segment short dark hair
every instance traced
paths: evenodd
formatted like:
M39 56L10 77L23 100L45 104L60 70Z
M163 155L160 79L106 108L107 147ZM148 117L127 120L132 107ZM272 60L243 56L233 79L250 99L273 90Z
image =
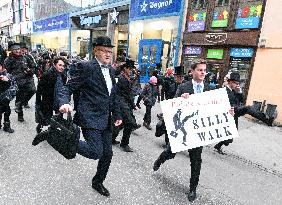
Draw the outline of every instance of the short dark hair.
M65 64L65 59L62 57L56 57L58 58L54 58L53 63L55 66L57 64L59 60L63 61Z
M207 65L207 61L204 59L200 59L202 58L195 60L194 60L191 65L191 69L194 70L196 69L199 64L203 64Z

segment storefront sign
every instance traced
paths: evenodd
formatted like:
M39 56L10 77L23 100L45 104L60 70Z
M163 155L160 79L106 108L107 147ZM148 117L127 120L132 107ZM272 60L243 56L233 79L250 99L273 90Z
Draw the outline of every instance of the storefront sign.
M205 21L198 21L194 22L189 22L188 25L188 32L197 31L203 31L205 28Z
M159 15L163 14L167 14L171 13L180 12L181 4L181 0L132 0L131 3L131 9L130 13L131 15L130 17L132 18L150 16Z
M223 57L224 50L222 49L208 49L207 58L212 59L222 59Z
M247 57L251 58L252 57L254 53L254 49L252 48L231 48L230 55L232 57L239 57L237 58L243 57Z
M258 17L252 17L248 18L240 18L236 19L236 23L235 28L238 29L243 29L254 28L258 28L259 26L260 18Z
M80 17L80 24L82 25L86 25L90 26L92 24L96 24L100 22L102 18L100 14L99 16L91 17Z
M242 4L238 10L238 11L235 28L238 29L259 28L260 19L262 12L262 4L255 5L251 5L245 4L243 6Z
M228 23L228 16L229 14L227 10L223 10L225 11L215 11L213 17L213 19L211 27L227 27Z
M228 23L228 22L227 18L226 20L216 20L212 21L212 26L210 27L217 28L227 27Z
M205 40L210 43L216 44L218 43L222 43L226 41L227 39L227 33L210 33L206 34Z
M197 31L203 31L205 28L206 12L205 10L201 11L195 13L191 13L189 16L188 28L188 32Z
M202 52L202 48L200 47L185 47L184 52L185 55L200 55Z
M40 32L56 30L60 30L67 29L69 26L69 16L68 14L64 14L58 16L45 19L41 20L40 20L33 22L33 32Z
M238 137L238 133L233 116L229 113L230 105L227 93L226 88L218 89L206 92L190 95L188 99L181 98L177 98L161 101L161 106L172 152L174 153L202 146L233 138Z

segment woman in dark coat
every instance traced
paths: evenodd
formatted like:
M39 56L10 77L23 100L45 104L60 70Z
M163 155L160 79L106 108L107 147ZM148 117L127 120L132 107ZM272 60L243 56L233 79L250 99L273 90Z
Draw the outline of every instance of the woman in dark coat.
M67 79L67 76L64 71L65 69L64 59L62 58L57 58L55 59L54 59L52 67L46 72L44 73L38 83L36 97L36 122L39 123L37 127L37 132L40 132L41 127L48 124L48 120L52 117L54 108L55 95L54 93L57 82L57 80L62 80L64 85Z

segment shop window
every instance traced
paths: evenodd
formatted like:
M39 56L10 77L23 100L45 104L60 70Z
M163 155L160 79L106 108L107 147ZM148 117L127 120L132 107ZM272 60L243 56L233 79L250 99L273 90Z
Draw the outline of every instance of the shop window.
M230 1L228 0L217 0L216 2L216 6L214 10L213 17L213 19L211 27L214 28L220 28L227 27L228 25L229 14L230 8Z
M244 0L240 0L239 7L237 14L237 17L235 27L237 29L254 29L259 27L262 14L263 4L263 0L247 0L249 1Z
M217 0L216 5L217 6L228 6L230 2L230 0Z
M207 0L195 0L191 2L191 9L195 10L200 9L206 8L207 6Z
M207 0L195 0L191 2L191 8L190 13L188 17L188 32L197 31L203 31L205 28L205 24L207 12L207 7L208 3Z
M252 48L231 48L230 55L230 61L229 68L229 72L239 72L241 81L240 84L241 87L244 93L245 89L246 83L249 77L249 73L251 66L252 58L254 53L254 49Z

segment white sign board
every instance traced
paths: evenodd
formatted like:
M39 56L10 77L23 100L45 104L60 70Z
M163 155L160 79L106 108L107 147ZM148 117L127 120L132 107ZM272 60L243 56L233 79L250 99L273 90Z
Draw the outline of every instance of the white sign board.
M172 151L174 153L182 151L201 146L203 146L229 139L238 137L238 133L233 116L229 112L231 107L229 101L226 88L222 88L197 94L190 95L188 99L185 99L181 97L163 101L161 101L161 106Z

